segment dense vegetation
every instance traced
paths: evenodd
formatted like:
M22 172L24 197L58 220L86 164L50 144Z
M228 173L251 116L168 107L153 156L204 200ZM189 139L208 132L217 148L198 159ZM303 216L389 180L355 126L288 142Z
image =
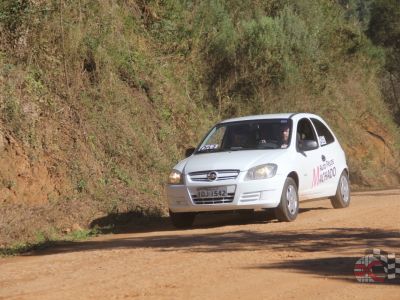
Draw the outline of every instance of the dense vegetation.
M381 0L372 2L370 19L367 34L375 44L384 47L386 62L381 74L381 80L383 84L382 90L385 98L388 102L398 124L400 124L400 1L392 0Z
M116 215L130 211L136 216L165 214L165 199L163 185L171 167L182 155L185 148L194 144L215 121L232 116L285 111L309 111L322 115L336 131L349 156L353 183L359 186L392 185L399 183L399 154L400 138L395 118L399 121L399 0L363 1L221 0L188 1L182 0L129 0L107 1L83 0L3 0L0 4L0 216L0 235L4 245L23 238L47 237L69 229L74 223L83 226L106 214Z

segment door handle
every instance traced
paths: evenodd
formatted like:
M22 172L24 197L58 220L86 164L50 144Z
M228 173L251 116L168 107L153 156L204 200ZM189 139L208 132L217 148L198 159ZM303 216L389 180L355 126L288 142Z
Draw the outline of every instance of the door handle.
M325 163L326 158L323 154L321 157L322 161L324 161Z

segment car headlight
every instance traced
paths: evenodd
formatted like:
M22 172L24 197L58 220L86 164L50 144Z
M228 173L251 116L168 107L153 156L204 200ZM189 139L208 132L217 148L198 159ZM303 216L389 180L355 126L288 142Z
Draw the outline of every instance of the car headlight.
M183 177L182 173L176 170L172 170L169 176L168 183L171 184L183 184Z
M260 165L252 168L248 170L246 176L245 175L245 180L252 180L265 179L270 178L276 175L278 165L274 164L263 164L265 165Z

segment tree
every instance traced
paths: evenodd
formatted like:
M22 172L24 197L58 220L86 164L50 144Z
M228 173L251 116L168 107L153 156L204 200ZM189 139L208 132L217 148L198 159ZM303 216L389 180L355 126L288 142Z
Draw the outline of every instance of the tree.
M383 75L383 92L386 98L393 108L396 120L400 125L400 0L375 0L371 6L370 22L368 27L367 34L375 44L384 47L386 54L386 63L385 68L388 73Z

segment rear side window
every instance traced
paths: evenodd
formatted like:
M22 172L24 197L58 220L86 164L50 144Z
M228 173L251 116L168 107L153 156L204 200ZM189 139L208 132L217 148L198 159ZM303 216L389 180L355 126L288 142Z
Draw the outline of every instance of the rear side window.
M311 119L316 129L318 135L319 141L321 146L325 146L329 144L334 142L334 138L332 134L328 128L320 121L316 119L312 118Z

